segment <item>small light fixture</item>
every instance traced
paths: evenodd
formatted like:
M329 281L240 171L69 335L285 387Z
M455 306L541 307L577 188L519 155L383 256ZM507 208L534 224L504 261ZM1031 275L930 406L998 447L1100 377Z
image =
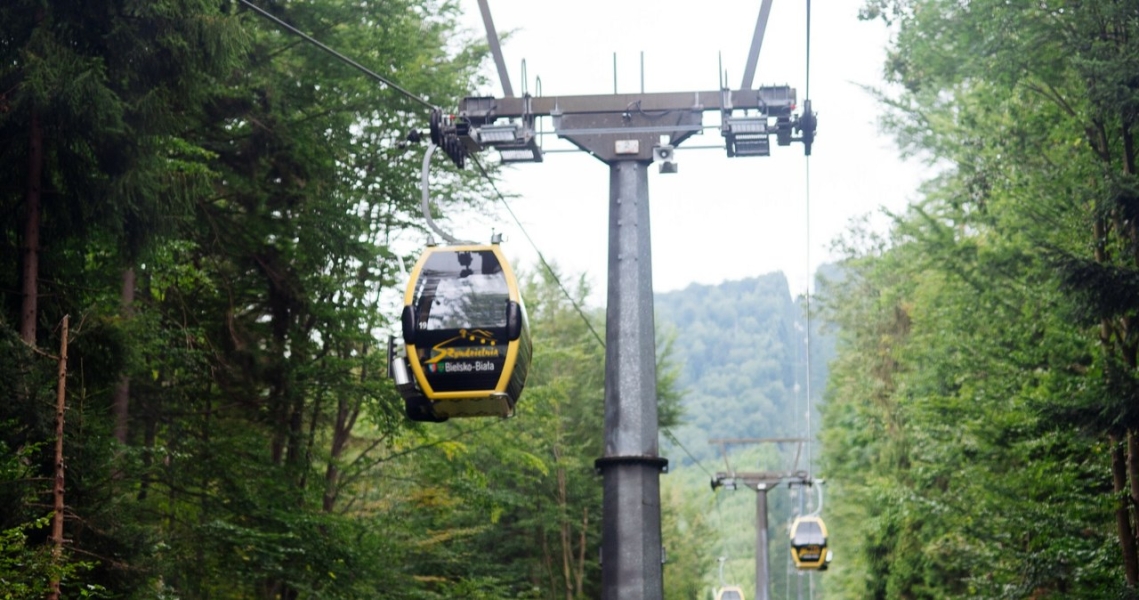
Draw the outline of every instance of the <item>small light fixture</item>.
M541 151L532 139L528 144L522 147L508 147L498 146L502 163L533 162L543 162L543 156Z
M487 145L493 145L501 143L512 143L516 140L518 129L517 124L509 124L505 125L486 125L477 129L477 138L480 144Z
M537 140L532 127L517 122L503 125L485 125L477 129L476 138L481 146L489 146L498 150L503 163L532 162L542 162L543 158L541 150L537 144Z
M770 143L768 126L766 117L732 117L724 115L721 132L725 140L728 157L741 156L770 156Z

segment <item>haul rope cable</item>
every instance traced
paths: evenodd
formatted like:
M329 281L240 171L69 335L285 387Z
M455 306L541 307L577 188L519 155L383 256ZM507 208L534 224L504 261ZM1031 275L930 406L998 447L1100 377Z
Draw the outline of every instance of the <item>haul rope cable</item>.
M810 156L808 153L805 157L805 191L806 249L806 270L807 276L805 281L806 291L805 295L806 323L806 383L805 388L806 392L807 458L807 473L809 481L813 475L812 452L813 442L811 428L811 355L810 349L811 327L811 305L810 301L811 291L811 273L810 252L811 248L810 225ZM810 0L806 0L806 58L805 97L809 102L810 96L810 8L811 4Z
M439 109L423 98L407 90L303 32L247 0L239 0L242 4L301 38L307 42L323 50L336 58L409 98L433 110ZM537 254L542 265L577 312L601 347L605 348L604 342L578 303L570 294L558 275L547 262L544 256L526 230L493 180L474 154L470 156L480 173L488 182L513 219ZM676 444L703 470L710 475L709 470L684 447L667 428L661 428L665 435ZM433 148L429 147L428 154L424 161L424 170L426 170ZM433 222L429 220L430 227L445 238L449 237L435 228ZM428 202L426 188L424 193L424 202Z
M586 325L601 348L604 349L607 345L595 329L582 308L571 295L547 262L544 256L523 225L511 208L507 200L487 173L475 155L470 155L476 167L488 181L502 203L538 256L543 266L554 279L564 295L570 302L580 317ZM670 429L661 427L661 432L667 439L678 446L693 462L711 478L715 478L712 474L676 437Z
M238 0L243 4L268 19L347 64L415 101L433 110L439 109L423 98L407 90L319 41L252 3L248 0ZM523 227L523 233L537 253L543 266L555 281L566 297L585 321L590 330L604 348L604 343L577 303L572 297L558 276L549 265L528 234ZM490 176L474 156L472 156L482 176L486 178L515 221L521 227L520 223ZM429 226L446 239L450 238L434 227L429 218ZM428 157L423 161L426 169L432 149L428 148Z
M558 286L588 327L593 336L604 349L605 343L591 323L580 306L568 291L546 260L543 254L526 230L517 216L512 209L504 196L476 156L472 154L470 157L478 170L490 184L495 193L538 256L539 260L548 273L553 277Z
M438 108L425 99L405 89L348 57L342 54L254 4L248 0L238 0L243 4L256 12L260 15L272 21L308 42L316 46L374 79L399 92L405 96L431 109Z
M812 398L811 391L811 301L811 268L810 255L811 249L810 226L810 153L805 155L805 179L806 265L807 269L805 302L806 340L805 348L806 368L806 407L807 469L808 480L813 482L813 441L811 425ZM806 12L805 55L805 97L808 104L810 97L810 46L811 0L806 0L805 5ZM808 598L814 600L814 577L812 572L808 577ZM818 515L822 511L822 488L818 486L818 505L812 515Z

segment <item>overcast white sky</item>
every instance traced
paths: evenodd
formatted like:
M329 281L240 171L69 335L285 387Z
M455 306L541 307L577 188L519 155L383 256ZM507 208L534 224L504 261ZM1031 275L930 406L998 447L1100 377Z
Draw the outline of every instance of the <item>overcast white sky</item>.
M858 85L880 86L886 34L885 25L857 20L861 0L819 0L812 5L810 95L820 124L809 167L809 211L807 165L801 144L773 148L770 158L727 158L725 150L690 149L696 146L723 145L717 129L690 138L676 152L679 174L659 174L653 164L649 178L655 290L680 290L692 283L710 284L784 271L796 295L806 288L809 270L835 258L827 248L853 218L882 208L899 209L912 199L926 169L915 162L902 162L891 139L877 132L878 106ZM645 92L708 91L717 89L719 55L732 89L739 88L761 0L625 0L554 2L546 0L489 0L497 31L507 36L502 47L516 96L526 88L536 95L535 79L541 78L542 96L613 93L613 55L617 53L617 89L621 94L641 91L640 55L643 51ZM595 289L590 304L603 305L606 283L609 167L585 153L550 153L543 163L517 165L507 169L500 189L520 195L510 204L543 254L571 275L585 273ZM797 89L800 105L806 96L806 13L804 0L774 0L754 84L791 86ZM533 268L537 255L504 210L496 227L506 234L505 252L517 266ZM461 0L471 30L485 36L476 0ZM485 239L490 233L462 226L452 233L468 239ZM543 141L546 150L573 148L550 134ZM492 64L488 70L496 87L477 92L502 96ZM718 115L705 113L704 125L718 125ZM521 81L521 64L525 58L529 82ZM498 160L492 151L483 160Z

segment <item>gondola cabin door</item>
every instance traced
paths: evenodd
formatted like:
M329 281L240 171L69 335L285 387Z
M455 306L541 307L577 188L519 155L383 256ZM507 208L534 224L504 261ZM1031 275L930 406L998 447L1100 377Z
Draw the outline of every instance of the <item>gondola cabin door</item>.
M444 420L451 417L510 416L525 384L532 351L526 314L516 279L498 245L434 246L423 253L413 270L405 296L401 322L408 362L415 385L397 386L408 402L408 413L413 419L413 402L429 407L431 417L417 420Z

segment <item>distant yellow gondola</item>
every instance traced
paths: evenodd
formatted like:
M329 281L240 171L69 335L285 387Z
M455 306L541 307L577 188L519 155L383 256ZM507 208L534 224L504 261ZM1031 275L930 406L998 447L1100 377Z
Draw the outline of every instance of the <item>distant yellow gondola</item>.
M827 546L828 533L825 523L820 517L813 515L807 515L796 518L793 522L790 529L791 553L793 561L797 569L826 570L830 562L831 554Z
M511 416L524 387L532 353L528 322L517 281L498 244L428 247L412 271L405 295L401 323L406 356L392 358L392 375L405 402L407 415L411 420L439 422L452 417Z
M719 589L716 595L716 600L745 600L742 589L737 586L724 586Z

